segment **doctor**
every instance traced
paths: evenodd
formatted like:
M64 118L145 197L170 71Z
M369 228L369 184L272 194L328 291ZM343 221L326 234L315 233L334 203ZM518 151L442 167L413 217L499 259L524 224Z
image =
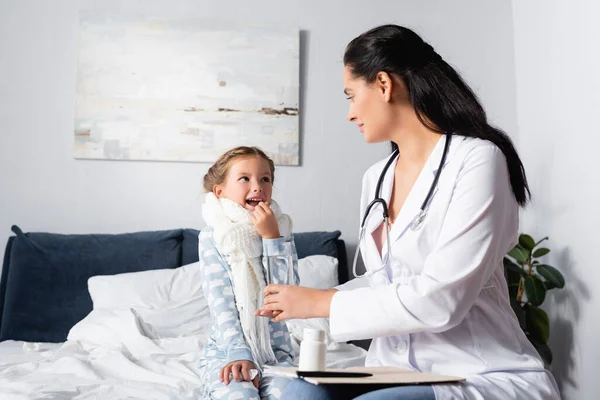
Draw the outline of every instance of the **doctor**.
M293 318L329 317L332 336L339 341L373 338L366 361L368 366L397 366L413 370L467 377L463 384L389 388L365 393L358 385L334 389L293 380L281 398L314 400L358 397L362 399L483 399L487 400L560 399L555 381L522 331L511 308L503 268L503 257L518 240L518 207L527 204L529 192L523 165L508 136L500 130L489 125L484 111L474 94L453 68L413 31L399 26L387 25L375 28L357 37L347 45L344 57L344 90L350 102L348 120L356 124L368 143L392 141L393 154L366 170L362 186L360 251L367 271L365 276L328 291L281 285L269 285L266 289L265 308L258 313L278 321Z

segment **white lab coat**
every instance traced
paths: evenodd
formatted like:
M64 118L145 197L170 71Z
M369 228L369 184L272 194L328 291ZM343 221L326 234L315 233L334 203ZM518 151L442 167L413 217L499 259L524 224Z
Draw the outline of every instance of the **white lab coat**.
M440 162L446 137L440 139L410 192L390 232L391 254L389 267L367 278L355 279L339 287L340 291L333 296L330 311L331 333L336 340L343 341L374 338L366 360L366 365L406 367L413 370L466 377L467 381L458 385L434 385L436 399L499 399L560 399L553 376L544 369L543 362L522 331L511 308L502 263L503 257L518 240L518 207L510 186L505 156L494 144L483 140L454 136L436 189L421 228L414 232L409 227L428 191ZM365 239L361 245L362 258L368 270L378 269L383 264L371 234L382 222L381 207L376 207L368 221ZM374 197L375 186L387 159L377 163L364 174L360 216ZM387 173L382 186L382 198L389 202L393 183L394 162ZM383 255L388 250L384 242Z

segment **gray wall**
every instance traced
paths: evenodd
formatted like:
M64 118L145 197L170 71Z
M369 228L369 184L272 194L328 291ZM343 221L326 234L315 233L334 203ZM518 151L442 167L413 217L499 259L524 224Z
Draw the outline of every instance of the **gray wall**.
M598 174L598 147L600 143L600 131L596 120L600 106L600 48L596 42L600 35L597 19L600 14L600 3L592 1L531 0L513 2L514 13L519 144L534 197L532 203L523 214L521 228L538 238L549 236L548 246L553 250L543 261L560 269L566 278L565 290L551 292L544 304L550 319L550 345L554 353L552 369L562 390L564 399L596 399L600 390L598 375L600 352L598 339L600 299L596 288L600 278L598 237L600 190Z
M189 16L214 19L255 21L297 25L302 30L301 75L301 166L277 168L275 197L294 218L296 231L340 229L352 248L356 242L360 183L364 169L387 154L387 145L366 145L355 125L346 122L347 102L342 92L342 53L347 42L360 33L376 25L393 22L414 28L433 44L440 54L460 70L481 96L493 120L512 134L516 129L515 91L511 8L508 2L471 0L387 1L259 1L144 1L2 0L0 6L0 247L6 242L11 224L17 224L25 231L45 231L66 233L117 232L184 227L200 227L201 179L209 165L199 164L73 160L71 151L74 116L78 9L162 16Z

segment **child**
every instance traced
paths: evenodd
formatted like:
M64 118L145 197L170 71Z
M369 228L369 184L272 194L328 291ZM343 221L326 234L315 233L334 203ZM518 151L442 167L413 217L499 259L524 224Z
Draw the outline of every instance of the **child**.
M293 358L289 334L285 325L253 314L262 307L263 291L266 284L265 269L276 283L298 284L297 256L291 233L291 221L271 198L274 175L274 163L264 152L254 147L237 147L223 154L208 171L204 178L204 187L207 192L202 214L208 226L201 231L199 238L199 255L204 274L203 289L209 305L212 322L209 339L204 348L201 364L205 398L232 399L278 399L288 382L286 378L261 375L264 365L291 365Z

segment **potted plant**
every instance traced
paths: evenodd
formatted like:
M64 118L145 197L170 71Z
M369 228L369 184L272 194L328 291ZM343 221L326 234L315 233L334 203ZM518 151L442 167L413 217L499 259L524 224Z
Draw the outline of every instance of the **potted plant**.
M549 238L547 236L536 242L530 235L520 234L518 243L508 254L504 259L505 272L508 284L511 304L521 327L530 341L540 354L546 365L550 365L552 361L552 352L547 344L549 336L549 318L545 311L539 307L544 302L547 291L558 288L562 289L565 284L564 277L555 267L542 263L538 259L546 255L551 251L547 248L539 245Z

